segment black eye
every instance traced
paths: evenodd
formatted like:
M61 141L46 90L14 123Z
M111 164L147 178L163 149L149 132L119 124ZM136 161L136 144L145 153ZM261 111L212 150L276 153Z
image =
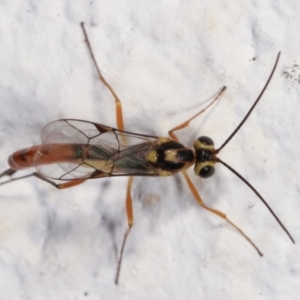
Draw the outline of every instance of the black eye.
M200 141L202 144L209 145L213 146L214 144L213 140L211 138L204 136L200 137L199 136L198 141Z
M215 170L216 169L212 166L208 165L202 168L201 169L199 173L199 176L202 178L206 178L210 177L214 174Z

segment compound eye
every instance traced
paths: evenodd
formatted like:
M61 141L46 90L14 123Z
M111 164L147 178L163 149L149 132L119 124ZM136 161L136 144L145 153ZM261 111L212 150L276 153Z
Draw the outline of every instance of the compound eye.
M214 146L214 142L213 141L210 137L202 136L203 137L199 137L198 140L200 142L205 145Z
M206 178L210 177L214 174L215 170L215 168L213 166L209 165L207 165L200 169L199 176L202 178Z

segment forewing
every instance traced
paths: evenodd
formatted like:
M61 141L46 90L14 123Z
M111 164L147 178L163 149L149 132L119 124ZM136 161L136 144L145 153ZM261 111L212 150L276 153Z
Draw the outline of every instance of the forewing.
M157 137L153 136L134 134L96 123L86 121L70 119L65 119L51 122L43 128L41 135L42 143L43 143L34 158L34 164L39 173L43 175L54 179L67 180L95 178L111 176L132 175L139 172L143 175L148 172L150 176L155 173L155 169L145 161L144 157L147 150L153 146L157 141ZM84 153L80 156L75 152L81 152L88 151L88 156ZM45 155L50 155L45 163Z

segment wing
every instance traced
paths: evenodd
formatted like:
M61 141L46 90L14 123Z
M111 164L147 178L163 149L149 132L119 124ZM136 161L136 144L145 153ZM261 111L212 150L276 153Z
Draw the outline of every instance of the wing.
M158 137L121 131L117 129L96 123L81 120L69 119L64 119L48 123L43 129L41 135L42 144L33 159L34 165L38 172L47 177L60 180L69 180L95 178L114 176L119 176L142 175L154 176L158 174L158 170L147 160L147 154L151 151L155 150L160 143Z

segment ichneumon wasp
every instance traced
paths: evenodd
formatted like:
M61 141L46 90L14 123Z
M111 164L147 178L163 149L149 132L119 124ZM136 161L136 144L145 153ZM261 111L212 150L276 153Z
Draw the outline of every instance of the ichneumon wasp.
M110 91L115 101L117 128L82 120L66 119L58 120L50 123L43 128L41 135L42 144L19 150L11 155L8 160L10 168L0 174L0 178L4 176L11 176L9 180L3 181L0 185L33 176L42 180L60 189L76 186L90 179L119 176L129 176L125 203L128 223L128 228L125 232L117 265L115 283L118 284L124 250L127 238L133 225L133 214L131 192L133 181L133 176L171 176L181 171L194 197L200 206L223 219L241 233L256 250L261 257L261 252L251 239L222 212L208 206L203 201L185 170L194 165L194 170L197 176L208 178L214 174L214 163L221 163L243 181L262 201L293 243L295 243L291 235L268 204L255 188L243 177L225 162L220 159L217 155L241 128L263 95L276 69L280 55L279 53L270 75L260 94L244 118L233 132L219 148L215 149L213 140L205 136L199 137L194 143L194 149L190 149L181 144L174 132L188 126L191 121L203 112L217 100L227 87L222 88L210 104L188 120L170 130L168 138L129 132L124 130L124 127L121 102L110 85L103 76L97 64L83 22L81 25L90 56L97 71L100 80ZM38 171L21 177L12 177L16 172L33 166ZM52 180L60 180L64 183L57 183Z

